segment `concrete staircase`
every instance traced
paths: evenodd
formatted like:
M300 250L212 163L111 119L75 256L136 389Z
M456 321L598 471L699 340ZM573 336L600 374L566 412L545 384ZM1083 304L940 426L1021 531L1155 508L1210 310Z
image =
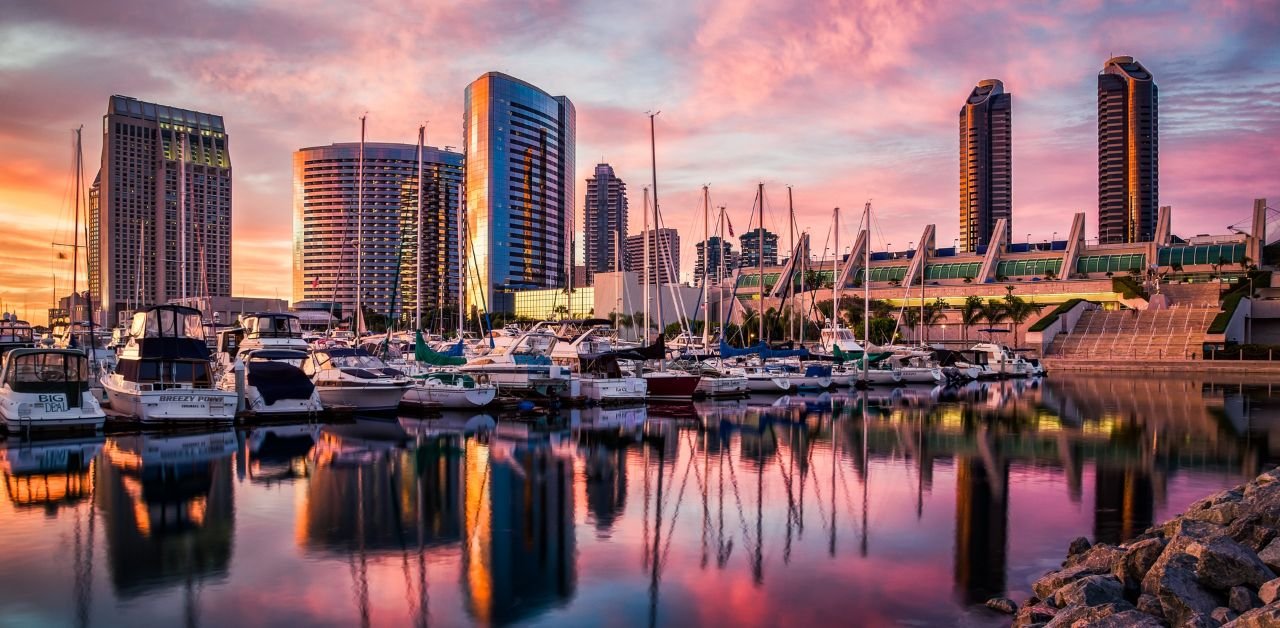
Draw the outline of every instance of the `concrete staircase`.
M1185 307L1199 307L1218 308L1221 301L1220 293L1224 284L1210 283L1200 283L1198 284L1167 284L1161 286L1161 293L1168 297L1170 304L1174 306Z
M1057 338L1046 355L1071 359L1129 359L1143 361L1184 361L1201 355L1205 334L1218 309L1215 290L1212 306L1190 306L1174 301L1172 308L1159 310L1126 310L1110 311L1096 310L1084 313L1070 334ZM1176 298L1194 300L1206 297L1198 291L1194 294L1179 294Z

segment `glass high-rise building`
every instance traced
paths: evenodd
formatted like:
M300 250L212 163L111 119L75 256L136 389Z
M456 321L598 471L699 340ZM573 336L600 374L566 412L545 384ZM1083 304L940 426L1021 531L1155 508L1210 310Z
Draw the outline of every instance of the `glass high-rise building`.
M1009 242L1012 232L1011 94L1005 93L1001 80L989 79L980 81L971 92L959 113L959 164L960 246L963 251L974 251L990 242L996 222L1001 218L1006 218L1005 242Z
M103 119L103 142L100 168L89 194L89 239L90 285L106 316L106 323L115 325L122 313L184 297L230 296L232 287L231 264L232 176L227 133L221 116L145 102L113 94Z
M354 313L357 258L362 259L361 296L365 309L400 320L411 317L421 292L424 324L437 328L438 314L455 308L458 298L458 216L464 169L463 154L426 146L422 162L423 211L418 213L418 145L366 142L364 152L363 213L358 214L360 143L351 142L299 149L294 154L294 194L293 299L341 303L343 313ZM362 231L362 252L358 253L356 237ZM453 317L447 317L446 328L453 329ZM363 228L359 228L358 216L362 214Z
M704 267L706 277L709 283L713 285L718 284L721 280L730 276L737 262L734 256L732 244L727 240L718 236L711 236L706 241L695 243L696 257L694 272L694 285L701 286L704 276Z
M572 261L575 164L575 109L567 97L553 96L528 83L501 73L490 72L473 81L464 92L464 128L466 163L468 266L467 311L513 311L512 291L569 286Z
M600 272L613 272L619 270L617 262L626 259L621 247L627 235L628 207L625 183L615 175L613 167L606 163L596 165L594 176L587 179L587 189L584 206L584 225L586 285L592 285L594 274Z
M1152 75L1142 64L1128 56L1117 56L1108 60L1098 75L1098 179L1099 213L1098 231L1100 244L1149 241L1153 238L1158 204L1158 90Z
M778 266L778 236L762 227L758 227L739 236L741 250L739 259L741 267L757 267L760 263L761 254L763 256L765 266ZM760 244L763 239L763 246Z

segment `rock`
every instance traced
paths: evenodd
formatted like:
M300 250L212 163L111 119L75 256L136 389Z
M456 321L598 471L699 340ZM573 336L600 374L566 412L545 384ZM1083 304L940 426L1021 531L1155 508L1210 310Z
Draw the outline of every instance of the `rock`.
M1070 583L1060 588L1055 592L1054 603L1058 608L1065 608L1073 605L1094 606L1121 601L1123 597L1123 587L1115 577L1110 575L1090 575Z
M1280 625L1280 602L1275 602L1240 615L1237 619L1225 625L1224 628L1273 628Z
M1236 518L1227 529L1228 535L1236 541L1256 552L1262 551L1277 535L1276 526L1267 523L1274 518L1268 511L1249 511Z
M1188 512L1185 516L1190 519L1199 521L1203 521L1225 526L1233 522L1242 511L1243 507L1239 504L1234 502L1223 502L1195 512Z
M1260 599L1250 588L1242 586L1235 586L1230 590L1228 598L1229 602L1228 607L1238 613L1245 613L1262 604Z
M1092 545L1087 538L1082 536L1083 537L1077 537L1070 542L1068 550L1068 558L1075 556L1084 552L1091 548Z
M1276 601L1280 594L1280 578L1269 581L1260 586L1258 591L1258 595L1262 604L1267 605L1271 604Z
M1257 556L1267 566L1274 571L1280 571L1280 540L1271 540L1268 545L1258 552Z
M1178 624L1179 628L1215 628L1219 625L1208 616L1196 612L1180 624Z
M1055 592L1062 587L1081 578L1091 575L1098 575L1110 572L1109 566L1101 566L1094 564L1079 564L1051 572L1043 576L1032 585L1033 591L1037 597L1046 600L1052 598Z
M1142 590L1158 598L1165 619L1172 625L1181 625L1197 614L1207 618L1218 605L1214 597L1199 584L1195 573L1197 561L1189 555L1178 553L1171 555L1172 543L1143 579Z
M1084 624L1091 628L1163 628L1166 624L1154 617L1136 610L1128 610L1117 613Z
M1101 620L1122 613L1135 610L1132 605L1123 601L1110 603L1099 606L1072 605L1061 609L1044 628L1083 628L1093 626Z
M1079 566L1085 566L1091 569L1093 573L1108 573L1112 571L1114 564L1123 558L1125 551L1118 547L1106 544L1097 544L1083 552L1069 557L1065 563L1064 568Z
M1218 537L1205 541L1196 541L1187 545L1186 552L1197 559L1196 573L1201 583L1210 588L1221 590L1243 584L1257 587L1276 576L1252 551L1227 537Z
M1164 618L1163 609L1158 598L1150 594L1143 593L1139 596L1137 602L1137 609L1143 613L1159 618Z
M1168 540L1169 545L1180 552L1191 542L1201 540L1208 540L1220 536L1224 536L1228 533L1226 528L1211 522L1180 518L1176 518L1165 524L1162 528L1164 538Z
M994 597L986 601L986 607L1008 614L1012 614L1016 613L1018 608L1017 604L1008 598L1002 597Z
M1056 614L1056 610L1044 603L1031 604L1029 603L1022 606L1018 611L1012 624L1011 628L1025 628L1031 626L1042 625L1052 620Z
M1210 617L1219 624L1224 624L1238 618L1238 613L1226 607L1218 607L1211 613Z
M1122 556L1114 565L1112 573L1125 587L1127 591L1136 593L1140 587L1143 578L1163 552L1166 543L1162 538L1154 537L1133 543L1126 547Z

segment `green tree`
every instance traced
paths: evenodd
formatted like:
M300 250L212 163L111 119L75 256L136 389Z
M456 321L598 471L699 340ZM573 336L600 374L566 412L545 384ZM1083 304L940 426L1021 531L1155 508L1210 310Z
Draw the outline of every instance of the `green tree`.
M1009 319L1009 308L1010 304L1007 300L991 299L983 306L982 317L989 325L997 325ZM1009 299L1016 298L1011 295L1005 298Z
M1007 317L1013 323L1014 339L1014 347L1019 345L1019 334L1020 326L1034 314L1037 314L1042 311L1044 305L1016 297L1006 306Z
M967 343L969 328L982 321L986 314L983 301L981 298L975 295L969 295L962 306L960 312L963 338Z
M928 331L929 327L943 323L946 319L948 306L941 298L935 298L934 302L924 305L924 316L922 320L923 342L927 344L928 340Z

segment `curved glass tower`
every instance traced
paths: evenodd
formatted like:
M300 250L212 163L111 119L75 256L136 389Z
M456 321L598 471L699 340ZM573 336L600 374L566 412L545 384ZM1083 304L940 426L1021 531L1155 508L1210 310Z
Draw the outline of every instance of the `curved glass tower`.
M501 73L489 72L467 86L464 97L464 125L466 173L468 311L514 311L513 291L568 286L570 281L574 187L575 108L566 96L553 97L535 86Z
M993 78L979 82L971 92L959 114L960 200L960 244L962 250L973 252L990 242L995 224L1000 218L1007 218L1005 241L1010 241L1012 230L1011 95L1004 92L1002 82Z
M1150 241L1154 234L1156 212L1158 205L1158 90L1151 73L1139 62L1128 56L1118 56L1108 59L1098 77L1098 143L1099 239L1102 244Z

